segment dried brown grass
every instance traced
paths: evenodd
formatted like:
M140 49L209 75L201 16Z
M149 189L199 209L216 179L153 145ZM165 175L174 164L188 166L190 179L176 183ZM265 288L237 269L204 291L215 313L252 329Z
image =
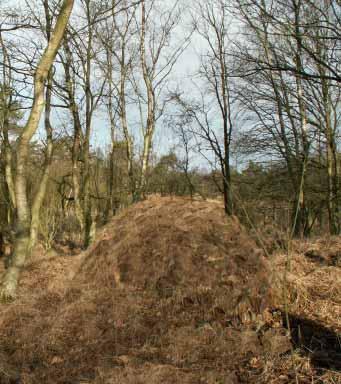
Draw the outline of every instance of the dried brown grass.
M333 238L332 240L324 239L319 239L307 241L300 241L296 240L293 245L294 249L290 258L290 269L287 275L287 283L289 287L290 295L290 311L298 315L321 323L337 332L341 332L341 270L338 266L330 265L333 259L333 255L341 250L341 239ZM278 254L274 259L274 270L283 271L286 263L287 255L283 254ZM279 273L280 286L284 286L283 274ZM313 253L320 258L309 256Z
M276 272L277 280L277 287L282 288L281 292L287 292L286 301L295 353L293 358L281 361L292 366L294 365L301 382L318 383L341 383L341 270L335 263L335 257L341 248L341 239L335 238L321 238L309 240L294 240L290 254L278 253L273 260L273 268ZM285 308L284 303L286 298L282 297L278 304L279 308L284 312ZM289 270L286 275L286 282L283 278L289 256ZM287 290L282 290L285 285Z
M25 271L17 303L0 307L0 383L16 382L24 384L43 383L118 383L126 384L223 383L292 383L298 374L301 384L314 376L316 383L324 377L327 383L337 382L337 373L317 372L310 359L297 351L293 359L288 353L290 346L286 330L282 325L282 313L273 309L273 284L270 264L277 270L283 267L283 256L267 261L261 251L235 218L226 219L219 203L212 201L191 201L186 199L155 197L124 211L102 230L95 244L83 255L33 259ZM303 285L298 285L294 294L302 300ZM306 296L314 294L312 287Z

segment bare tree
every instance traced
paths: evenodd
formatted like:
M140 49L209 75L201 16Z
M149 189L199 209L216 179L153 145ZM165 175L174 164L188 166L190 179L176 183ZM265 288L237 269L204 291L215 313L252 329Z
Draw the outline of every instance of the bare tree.
M28 251L30 235L30 216L27 197L26 182L26 171L30 140L36 131L40 120L44 105L44 96L45 82L48 77L49 72L61 43L66 29L73 6L73 0L64 0L60 9L51 38L38 64L34 77L34 95L32 108L27 122L19 137L17 153L17 164L15 180L15 190L17 209L16 234L14 248L14 252L11 260L11 264L4 275L0 295L5 300L9 300L14 299L21 271L24 265Z
M179 1L175 2L171 9L162 12L159 8L156 0L141 0L141 18L139 26L140 52L140 60L145 91L145 98L137 85L136 90L140 103L142 98L146 103L146 115L145 122L141 121L143 129L143 144L140 177L138 183L136 197L138 199L144 195L146 191L148 170L153 138L155 131L156 123L162 115L168 99L162 99L162 93L167 84L168 79L178 59L188 44L189 40L189 35L179 41L175 47L170 44L171 35L175 33L181 19L181 10L179 7ZM140 104L140 111L142 111Z
M127 171L129 179L129 189L134 197L136 184L134 169L134 158L133 137L132 130L129 126L127 114L127 96L128 92L127 87L133 66L135 65L137 51L136 46L136 30L134 22L137 8L133 2L132 5L124 9L120 12L113 12L111 18L102 26L98 32L98 36L105 51L105 60L102 61L101 66L107 79L108 87L108 94L107 94L109 118L112 132L117 129L118 122L114 122L113 117L114 107L118 115L121 128L126 145L127 163ZM112 142L112 155L115 146ZM119 75L116 77L114 72ZM112 134L114 140L115 135Z
M237 6L242 20L246 26L245 35L252 31L253 36L248 38L248 44L242 44L237 55L240 59L238 73L247 85L240 92L247 108L251 108L257 117L259 127L263 126L272 137L273 143L260 142L258 137L259 148L278 148L278 152L286 161L294 192L293 213L294 232L298 235L307 234L311 228L306 194L307 182L307 168L312 159L313 142L321 129L329 140L329 148L327 153L329 189L328 205L330 228L332 233L336 231L335 216L332 212L337 212L337 182L332 182L337 171L335 165L333 170L333 150L336 125L332 131L329 124L333 115L331 106L330 91L337 80L328 67L337 68L338 63L333 59L335 44L335 35L331 36L334 32L329 31L330 22L337 22L332 11L328 23L325 12L333 5L319 3L311 9L310 2L293 0L287 3L275 2L271 4L264 1L246 3L239 0ZM324 15L321 24L321 11Z
M32 203L31 214L30 240L29 247L29 251L30 253L37 242L39 230L40 210L45 197L50 174L50 167L52 162L53 150L53 131L51 123L51 107L52 97L53 75L53 69L51 65L46 81L45 102L45 112L44 121L46 136L46 140L45 161L43 167L43 173ZM49 43L51 39L52 27L52 16L49 8L49 4L48 0L43 0L44 11L45 15L45 31L47 43Z
M95 221L96 211L91 196L91 174L90 143L92 128L93 116L102 98L105 83L105 79L94 78L95 74L96 57L98 50L95 39L95 27L103 14L102 7L97 7L96 3L90 0L84 0L80 11L82 23L68 28L67 39L63 43L64 55L61 59L64 67L66 87L63 87L66 92L68 105L72 114L74 130L73 135L72 162L72 177L74 198L77 216L81 229L83 245L87 247L92 242L95 230Z
M208 92L212 94L218 106L221 117L221 123L223 134L223 144L219 150L221 167L221 171L223 176L223 189L224 203L226 214L233 215L232 183L230 165L230 147L234 125L232 108L235 101L232 94L229 62L229 51L231 48L228 35L231 28L231 20L225 8L223 0L215 0L209 3L201 1L196 4L193 15L193 21L195 26L195 30L205 42L208 47L206 51L200 53L201 66L199 72L199 76L204 79L205 84L208 88Z

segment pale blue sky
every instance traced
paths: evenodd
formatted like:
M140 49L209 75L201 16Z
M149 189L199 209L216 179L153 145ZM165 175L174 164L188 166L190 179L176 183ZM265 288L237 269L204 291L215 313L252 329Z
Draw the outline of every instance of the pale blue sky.
M190 44L180 57L174 68L172 75L171 73L172 85L172 89L179 87L184 93L186 97L195 96L195 89L191 82L191 78L201 63L197 54L203 51L206 47L205 41L196 35L193 35ZM105 108L101 107L95 114L93 121L92 146L95 147L99 146L103 148L110 143L110 137L107 118ZM162 117L157 124L157 128L155 133L154 148L159 154L163 154L173 147L176 142L173 133L168 130L163 124ZM69 122L71 125L71 117L68 112L59 109L53 112L53 122L55 126L60 128L61 123ZM24 7L25 0L0 0L0 8L4 9L13 5L16 7ZM175 33L177 37L188 33L190 18L188 12L185 16L183 25L179 27ZM136 108L129 107L128 111L128 115L130 122L136 121L137 112ZM141 144L141 136L137 134L140 129L135 125L134 132L137 146ZM36 136L38 138L44 138L44 130L41 123L40 128ZM168 5L174 2L171 0L162 0ZM188 6L188 1L183 0ZM202 162L202 158L196 162Z

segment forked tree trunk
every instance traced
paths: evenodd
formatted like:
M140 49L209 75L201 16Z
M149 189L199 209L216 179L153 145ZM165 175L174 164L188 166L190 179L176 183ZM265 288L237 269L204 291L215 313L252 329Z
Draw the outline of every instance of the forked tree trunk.
M34 78L34 95L32 108L27 123L22 132L19 138L17 153L17 168L15 180L15 188L17 208L16 237L15 235L14 251L10 266L5 273L0 291L0 295L3 300L10 300L15 298L16 291L21 271L24 266L28 250L30 235L30 214L28 205L26 175L30 140L36 131L44 108L44 90L47 77L61 43L73 6L74 0L64 0L53 32L50 40L38 64Z
M47 146L45 155L45 159L42 176L32 204L31 215L30 242L29 240L28 254L32 254L31 253L38 240L40 212L45 196L50 175L50 170L52 161L53 149L53 143L52 128L50 120L51 110L52 89L53 73L50 68L47 79L45 98L45 128L47 140ZM44 0L44 4L46 24L46 28L47 42L49 42L51 38L52 20L49 10L48 0Z

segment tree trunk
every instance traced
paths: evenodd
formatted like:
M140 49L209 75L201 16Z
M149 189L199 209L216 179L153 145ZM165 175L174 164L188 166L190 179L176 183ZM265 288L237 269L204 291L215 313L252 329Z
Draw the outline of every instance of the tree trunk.
M148 130L148 127L146 133L144 136L144 144L142 158L142 163L141 172L138 190L138 199L146 197L145 196L147 184L147 174L148 170L150 153L151 149L152 137L152 133L153 131Z
M17 153L17 168L15 182L15 188L17 208L16 237L15 235L14 251L10 266L7 270L4 276L0 293L1 299L8 300L14 299L21 271L24 266L27 254L30 236L30 214L28 205L26 175L30 140L36 131L39 123L44 106L44 88L47 77L63 38L64 34L73 6L73 0L64 0L52 35L47 47L44 52L35 72L34 83L34 95L32 108L26 125L19 138Z
M327 177L328 183L327 194L328 192L327 200L329 231L331 235L338 235L340 230L339 215L338 188L337 148L336 150L335 134L334 130L338 128L332 126L332 101L330 95L330 83L324 78L326 71L323 66L319 65L318 68L321 75L322 97L324 120L323 124L324 126L324 133L327 143L327 151L326 155L327 165ZM324 56L327 49L318 39L317 41L317 50L320 56Z
M114 213L113 209L114 189L114 165L115 159L114 146L114 142L112 138L111 151L110 150L109 164L109 173L107 181L108 183L108 192L106 208L104 218L104 222L107 223Z
M52 160L53 150L52 128L50 122L51 101L52 85L52 74L50 70L46 93L45 121L45 127L47 135L47 146L45 156L45 160L43 174L39 184L38 189L34 197L34 198L31 210L31 222L30 235L29 250L29 254L31 253L38 240L39 228L40 210L45 197L50 174L50 168Z
M9 140L8 133L8 118L5 117L3 125L3 134L4 138L3 142L4 156L5 179L9 197L8 225L10 226L13 224L13 220L15 216L16 206L15 190L13 174L12 169L12 151ZM6 116L6 111L5 114Z
M80 173L78 165L80 156L81 140L82 135L81 124L78 107L75 98L75 94L74 83L72 79L70 69L72 65L72 55L66 38L64 41L64 48L66 56L66 62L64 63L64 67L67 93L69 100L69 106L73 119L74 132L73 133L72 160L72 182L73 196L75 207L75 212L80 228L81 235L84 233L85 224L84 215L80 199Z
M50 120L51 110L52 87L53 73L50 68L47 79L45 98L45 128L47 140L47 146L45 156L45 160L42 177L38 186L38 189L34 197L31 212L31 217L30 240L28 250L28 254L30 255L38 240L40 211L43 202L45 197L50 174L50 168L52 160L53 150L53 143L52 128ZM52 20L49 11L48 0L44 0L46 24L47 42L49 43L51 36Z
M302 147L302 172L300 176L300 187L298 191L297 219L295 224L299 226L295 229L294 233L302 237L308 235L307 231L309 227L308 220L308 213L306 205L305 191L306 183L306 172L309 150L309 146L307 134L307 123L306 108L303 89L302 78L300 74L303 70L302 51L302 45L301 18L301 2L296 3L296 0L293 0L293 4L295 13L295 37L297 48L295 56L295 60L298 73L296 75L296 84L300 123Z
M233 202L232 198L231 181L230 168L229 164L227 167L225 164L225 175L223 179L223 185L224 203L225 213L230 217L233 213Z
M138 190L136 196L137 200L145 197L147 181L147 175L150 155L155 127L155 98L152 81L153 72L148 69L146 58L145 44L146 22L145 4L144 0L141 3L142 8L141 27L140 57L144 81L147 91L147 123L145 128L142 158L142 163L140 179L138 185Z
M133 165L133 149L132 140L131 136L129 132L127 119L126 108L125 84L126 80L126 74L127 68L126 70L125 55L125 45L123 42L121 50L120 70L121 74L120 79L120 96L119 94L120 102L120 117L123 131L126 142L127 164L127 169L132 197L135 193L135 183Z
M0 33L0 44L2 49L4 65L3 66L2 102L3 110L2 123L3 143L4 161L5 179L9 200L9 206L7 218L9 227L13 224L13 220L15 216L16 204L15 189L12 168L12 150L9 138L9 115L11 111L12 98L11 81L11 65L7 50L2 38L1 30Z

